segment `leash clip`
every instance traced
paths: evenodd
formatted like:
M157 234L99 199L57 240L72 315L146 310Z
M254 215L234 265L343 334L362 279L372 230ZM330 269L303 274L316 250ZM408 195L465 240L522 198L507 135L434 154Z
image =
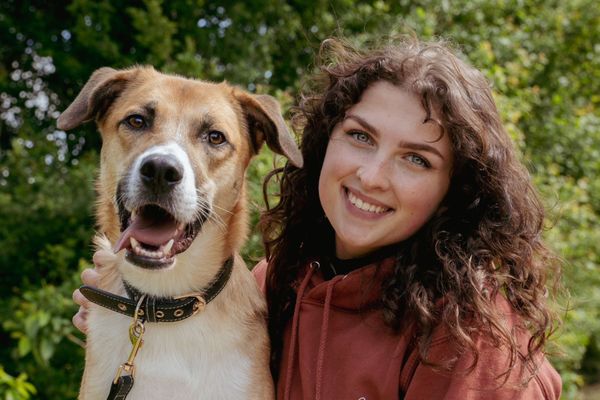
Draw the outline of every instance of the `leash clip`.
M132 349L126 362L120 365L116 373L113 383L116 384L121 376L126 373L134 377L135 371L134 361L137 354L143 343L143 335L145 331L145 325L139 317L141 314L140 306L146 295L142 295L138 302L134 313L133 320L129 328L129 338L132 344Z

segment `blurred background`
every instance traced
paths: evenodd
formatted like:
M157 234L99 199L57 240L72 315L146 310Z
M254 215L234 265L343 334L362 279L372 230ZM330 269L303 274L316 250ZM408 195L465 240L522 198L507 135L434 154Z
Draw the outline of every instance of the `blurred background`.
M414 32L424 39L441 36L452 40L471 63L485 72L490 81L506 127L520 150L548 207L546 238L564 261L563 282L571 296L562 296L557 303L565 322L552 338L551 359L564 381L563 399L600 399L600 280L600 8L595 0L443 0L357 1L343 0L311 1L93 0L53 1L0 1L0 344L0 400L47 399L75 399L83 366L83 336L70 323L76 308L71 299L72 290L80 285L79 272L90 263L92 251L90 240L94 232L94 182L101 140L92 123L67 133L56 129L55 122L95 69L102 66L124 67L136 64L151 64L160 70L213 80L225 79L253 91L275 95L287 110L296 100L304 78L309 72L320 41L331 35L344 35L359 44L384 36ZM265 151L253 162L250 172L253 226L264 203L260 195L261 180L275 162L271 153ZM243 253L250 267L263 255L259 236L254 230Z

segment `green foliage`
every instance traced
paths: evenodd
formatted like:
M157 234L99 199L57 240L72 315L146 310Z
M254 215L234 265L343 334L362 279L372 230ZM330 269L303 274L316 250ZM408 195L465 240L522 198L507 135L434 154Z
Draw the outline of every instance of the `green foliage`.
M89 239L92 234L93 222L92 218L93 192L91 184L97 158L94 153L89 153L77 160L77 169L59 162L48 164L43 160L48 150L41 148L46 144L24 135L24 137L13 140L11 151L6 154L1 169L6 172L5 182L0 193L0 218L3 222L0 226L0 262L3 278L0 282L2 293L19 292L22 284L39 285L42 279L55 283L60 283L69 275L80 258L89 258L90 252ZM31 149L29 143L36 143Z
M333 34L343 34L359 44L412 32L423 38L441 36L451 39L470 62L484 71L492 83L499 108L508 131L518 145L549 208L546 238L564 260L563 285L571 292L557 303L565 322L553 339L552 360L564 379L564 399L577 399L579 386L599 377L600 299L600 125L600 9L593 0L475 0L439 1L329 0L283 2L271 0L234 1L175 0L46 2L7 0L0 3L0 294L0 313L4 316L0 336L6 344L0 352L0 398L75 398L82 364L82 351L69 321L75 309L69 297L79 282L78 271L91 256L90 238L93 234L93 183L101 141L92 124L68 133L56 130L54 121L96 68L103 66L124 67L134 64L151 64L162 70L213 80L227 79L251 90L275 95L289 109L311 65L320 41ZM249 169L250 237L242 254L251 266L264 254L256 225L263 206L261 180L281 160L264 148Z
M0 399L5 400L27 400L33 398L30 396L36 394L36 390L34 386L27 381L27 374L22 373L15 377L8 374L0 364Z
M2 327L15 344L9 355L14 370L24 372L24 377L31 376L31 381L39 390L42 397L51 399L60 398L75 398L83 365L83 341L79 338L80 334L70 322L76 308L71 298L73 288L79 286L79 273L69 272L69 277L59 286L43 283L40 287L25 291L20 298L16 297L10 298L5 308L7 317L2 321ZM82 263L81 268L90 265Z
M171 55L173 47L172 36L176 31L176 24L165 16L162 13L161 5L162 1L158 0L145 0L144 3L146 10L130 7L128 11L132 18L132 22L133 26L137 32L134 37L139 46L147 52L146 60L149 64L156 65L162 65L166 63ZM147 23L152 20L152 24Z

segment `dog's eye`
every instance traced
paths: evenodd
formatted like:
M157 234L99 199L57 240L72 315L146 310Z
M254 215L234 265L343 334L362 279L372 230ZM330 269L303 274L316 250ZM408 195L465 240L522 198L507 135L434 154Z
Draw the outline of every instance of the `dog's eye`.
M223 133L218 131L212 131L208 132L207 137L208 142L212 145L220 145L222 144L226 141L225 137Z
M128 117L127 116L126 121L127 125L134 129L141 129L145 127L146 126L146 122L144 118L140 115L132 115Z

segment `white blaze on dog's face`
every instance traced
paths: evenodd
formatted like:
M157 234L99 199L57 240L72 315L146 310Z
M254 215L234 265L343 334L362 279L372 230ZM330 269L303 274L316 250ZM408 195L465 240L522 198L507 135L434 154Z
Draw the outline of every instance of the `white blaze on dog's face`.
M115 250L125 254L124 273L135 274L150 270L167 272L177 266L177 258L186 258L186 265L200 264L203 257L219 255L229 256L238 250L246 235L245 190L244 175L249 162L264 141L277 152L287 155L294 164L301 165L301 156L280 115L277 103L269 96L254 96L224 83L218 84L161 74L149 67L122 71L103 69L95 73L74 102L59 118L59 127L69 129L90 118L96 118L103 140L101 155L101 170L98 185L99 198L98 217L100 228L115 245ZM185 280L191 278L179 270L178 279Z
M160 204L160 194L156 196L155 192L160 192L161 181L165 187L168 201L164 206L175 219L187 223L192 222L197 216L199 209L210 215L210 209L205 209L213 203L215 186L214 181L208 178L197 190L194 170L187 152L175 141L150 147L135 159L127 178L123 182L124 207L128 210L136 210L146 205L149 201L153 201L152 197L156 197L155 201Z

